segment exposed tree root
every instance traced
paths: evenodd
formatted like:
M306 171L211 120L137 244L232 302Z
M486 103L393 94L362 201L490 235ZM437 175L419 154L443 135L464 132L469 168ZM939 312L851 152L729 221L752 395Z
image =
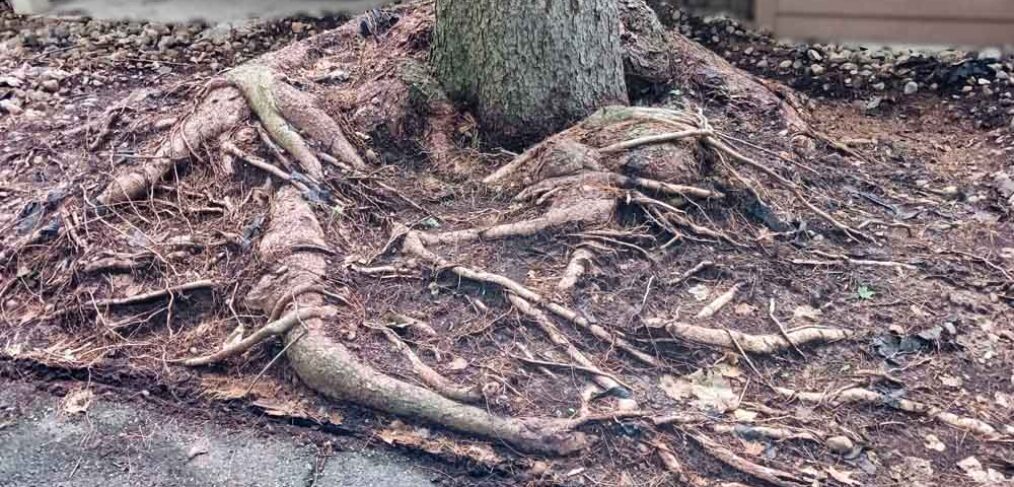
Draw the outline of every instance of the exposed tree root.
M211 280L201 280L176 286L168 287L164 289L122 298L99 300L88 303L88 307L97 307L101 308L115 306L123 306L144 303L153 300L171 297L178 293L215 287L217 283Z
M731 467L750 476L781 487L799 487L810 483L793 474L774 468L762 466L741 457L721 445L710 438L698 432L690 435L698 445L718 460Z
M532 306L529 302L511 293L507 295L509 301L523 314L536 323L547 335L551 342L565 350L568 356L578 364L583 370L593 374L596 383L606 391L618 392L624 401L622 409L636 409L636 402L623 396L628 396L632 393L632 389L613 375L602 371L564 336L550 319L541 311ZM533 364L546 366L548 363L541 363L534 359L524 359Z
M199 146L206 141L217 137L250 115L247 105L240 92L234 88L226 86L210 89L194 110L183 121L173 128L170 134L159 147L153 159L149 159L137 169L117 176L97 199L102 205L110 205L138 198L147 193L150 188L167 176L178 163L189 158Z
M568 430L564 421L545 419L520 419L499 417L484 410L449 399L431 390L400 381L377 371L360 361L340 343L334 341L322 332L322 319L312 318L306 321L307 335L301 338L293 329L285 337L290 347L287 353L290 362L302 381L315 390L333 399L350 401L393 414L416 418L452 429L505 442L521 450L551 454L567 454L583 448L588 442L584 435ZM266 276L252 294L266 312L270 312L275 302L286 297L286 290L317 279L325 271L326 261L317 253L297 250L302 244L322 242L323 232L308 205L295 189L280 188L272 205L271 223L259 246L259 250L265 260L277 262L279 266L288 269L281 276ZM323 297L319 292L310 291L297 296L292 305L300 308L323 306Z
M497 285L525 300L543 307L557 316L566 320L587 331L595 337L604 342L618 347L648 365L657 365L655 358L637 349L624 339L616 336L599 325L592 324L575 312L561 305L546 299L539 294L510 279L500 275L471 269L463 266L452 264L426 249L422 244L420 234L416 232L408 232L403 238L403 251L435 266L439 269L447 269L463 278Z
M409 346L392 330L383 328L379 330L395 348L401 352L410 363L414 372L425 385L447 398L462 402L479 402L484 398L478 387L468 387L455 384L423 362Z
M784 388L775 388L776 392L787 398L813 403L826 403L834 405L850 403L877 406L882 405L910 413L922 415L935 419L950 426L977 434L990 439L997 439L1003 436L992 426L978 419L960 416L927 404L897 397L867 389L854 387L828 393L808 392L802 392Z
M224 361L232 357L242 354L270 337L283 335L300 323L311 318L321 317L324 312L332 311L322 308L309 308L296 310L277 320L265 325L252 334L234 343L227 344L218 352L205 356L188 359L183 361L184 365L194 367L207 365Z
M358 170L365 170L367 166L347 139L338 123L319 108L311 98L279 79L275 71L269 66L252 63L235 69L227 74L228 78L242 93L266 131L279 146L294 157L308 174L322 174L322 166L319 159L296 129L303 131L312 139L323 145L328 154Z
M582 246L575 249L572 253L568 264L560 280L557 284L557 290L563 292L569 291L574 288L578 280L588 269L592 264L594 257L594 253L590 250Z
M658 282L672 289L720 261L731 274L739 260L705 260L681 274L660 268L670 262L662 251L677 243L695 261L710 255L689 247L702 242L717 251L755 252L765 248L771 234L752 235L748 210L740 210L749 193L767 209L811 213L854 241L868 237L831 214L784 166L770 166L750 155L768 150L715 129L702 110L610 106L527 150L483 179L488 185L513 192L509 216L541 210L533 219L485 221L475 228L428 233L402 227L395 221L425 223L418 215L449 223L469 221L389 179L365 161L379 160L363 141L381 139L419 143L410 154L427 153L426 172L460 156L463 118L432 85L420 63L432 20L419 14L394 42L357 38L355 23L325 40L309 41L233 70L207 87L198 105L158 144L153 158L115 178L98 200L106 206L153 195L180 162L218 153L247 163L287 184L268 184L250 194L271 195L267 225L256 244L255 264L266 267L244 304L268 317L268 325L209 354L180 361L190 367L225 362L278 335L285 345L254 379L254 383L283 355L304 384L323 396L504 443L525 452L562 456L586 448L592 438L576 429L584 426L628 428L619 420L641 418L647 428L678 423L704 451L731 468L772 485L803 485L800 477L741 458L700 431L771 441L810 441L832 447L826 432L720 422L714 417L682 411L664 418L657 411L671 406L646 386L677 363L668 355L648 353L657 342L687 342L740 352L753 367L749 354L775 354L805 346L855 338L851 330L813 326L788 331L768 309L780 333L756 334L641 317ZM525 394L525 381L579 388L580 412L574 419L502 416L487 409L503 403L480 404L486 397L479 385L462 385L426 363L421 348L443 346L446 332L471 340L479 334L435 315L429 323L396 313L371 319L351 292L332 292L327 286L362 279L419 278L419 264L484 285L495 286L527 325L538 328L540 345L518 339L499 350L540 374L503 374L502 383L516 394L518 409L544 406ZM765 109L803 152L813 134L794 104L685 39L655 31L652 22L635 19L643 1L621 0L630 9L625 19L628 77L664 84L675 79L745 115L737 131L768 126ZM539 235L558 237L557 244L575 245L556 286L534 278L514 280L466 261L469 251L442 258L439 247ZM925 404L855 387L824 394L775 389L783 397L814 403L886 405L990 438L1004 438L993 426ZM341 237L330 243L312 204L314 193L326 185L343 192L346 184L377 192L363 197L369 221L395 226L394 236L378 251L383 226L356 230L370 238L345 237L347 222L326 221ZM346 344L355 334L351 326L384 321L376 328L410 371L386 373L370 364L369 348ZM134 254L86 254L84 272L128 271L178 262L151 251ZM307 70L347 63L345 49L360 57L353 63L366 74L333 93L301 76ZM622 263L624 293L644 294L639 307L611 309L622 293L606 296L617 274L605 269L620 248L646 258ZM102 315L115 306L134 305L217 284L208 280L127 298L87 302ZM663 440L646 440L682 483L701 487L711 483L687 469ZM503 340L502 330L485 333L512 310L495 315L492 302L465 295L481 323L482 340ZM828 253L822 261L792 261L801 264L916 268L901 262L864 260ZM697 312L699 321L714 318L737 297L739 282ZM396 246L405 259L397 264L374 264ZM79 250L89 246L66 222L66 235ZM613 413L591 412L598 398L609 398ZM570 294L595 265L598 280ZM245 251L254 237L231 232L225 241L242 242ZM362 259L342 253L359 244L373 256ZM564 334L587 334L598 341L588 347ZM370 55L387 64L376 69L365 65ZM346 182L327 174L328 165L338 168ZM558 417L573 404L554 403ZM650 335L632 338L643 322ZM778 229L777 238L805 233ZM375 147L402 156L401 147ZM630 370L631 359L651 367ZM495 361L481 365L496 377ZM385 49L403 50L399 55L380 55ZM232 255L223 251L208 266ZM20 240L19 249L38 240ZM646 290L639 278L649 272ZM13 254L3 249L0 262Z
M814 343L828 343L848 339L854 334L847 330L835 328L813 327L791 331L787 333L789 339L781 335L753 335L731 330L724 330L693 325L677 322L663 324L660 320L650 319L645 321L652 327L662 327L675 339L687 341L704 345L716 346L729 349L736 349L740 347L746 352L758 354L775 354L802 345Z
M700 319L706 319L712 317L726 305L734 299L737 292L742 287L742 283L736 283L729 290L722 294L713 301L703 308L696 314L695 318Z

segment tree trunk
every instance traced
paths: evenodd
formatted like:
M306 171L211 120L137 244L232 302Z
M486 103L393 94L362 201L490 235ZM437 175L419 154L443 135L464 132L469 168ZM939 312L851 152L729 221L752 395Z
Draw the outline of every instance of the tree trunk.
M616 0L437 0L433 53L433 63L438 77L450 97L475 112L489 142L515 146L539 140L605 105L627 102L620 36L621 29Z

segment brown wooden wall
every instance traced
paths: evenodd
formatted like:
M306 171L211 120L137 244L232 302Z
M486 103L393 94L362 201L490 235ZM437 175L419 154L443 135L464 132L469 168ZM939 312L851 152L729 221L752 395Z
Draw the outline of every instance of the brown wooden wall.
M868 41L974 45L1014 45L1014 0L755 0L755 20L761 26L772 29L778 36L801 40Z

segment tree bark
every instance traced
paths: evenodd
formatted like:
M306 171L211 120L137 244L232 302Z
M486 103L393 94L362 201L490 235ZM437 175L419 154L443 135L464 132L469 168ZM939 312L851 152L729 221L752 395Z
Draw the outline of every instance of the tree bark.
M432 64L439 79L450 97L476 113L488 141L513 147L539 140L603 106L627 103L620 34L621 29L617 0L437 0Z

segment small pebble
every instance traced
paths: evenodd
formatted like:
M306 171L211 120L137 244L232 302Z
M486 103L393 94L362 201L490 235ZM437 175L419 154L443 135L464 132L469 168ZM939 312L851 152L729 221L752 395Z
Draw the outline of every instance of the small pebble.
M826 445L833 453L844 454L851 452L854 448L854 443L848 437L842 436L834 436L826 440Z
M908 81L904 86L903 91L905 95L912 95L918 92L919 88L919 84L914 81Z

